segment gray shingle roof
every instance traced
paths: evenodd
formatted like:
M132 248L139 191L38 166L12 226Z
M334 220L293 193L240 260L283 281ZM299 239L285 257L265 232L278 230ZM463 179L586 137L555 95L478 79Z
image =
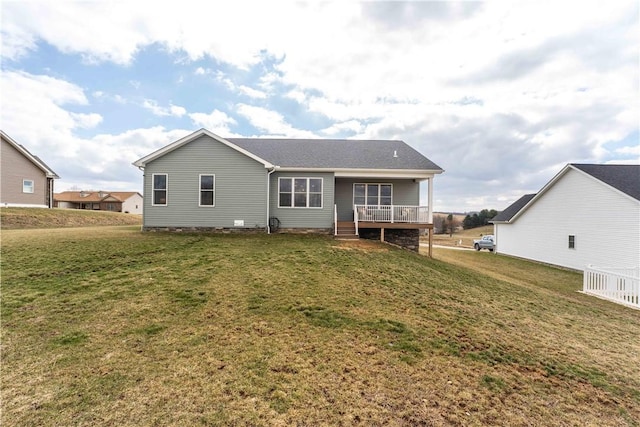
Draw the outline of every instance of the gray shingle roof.
M537 194L528 194L523 196L519 199L513 203L501 212L489 222L508 222Z
M616 165L610 164L606 165L598 164L570 164L568 165L586 173L616 189L640 201L640 165ZM491 220L490 222L508 222L526 206L537 194L527 194L513 203ZM567 166L563 171L569 168Z
M606 165L594 164L570 164L574 167L617 189L618 190L640 201L640 165L616 165L610 164Z
M402 141L388 140L303 139L225 138L230 142L275 165L282 167L305 168L354 169L395 169L418 170L442 170L439 166Z

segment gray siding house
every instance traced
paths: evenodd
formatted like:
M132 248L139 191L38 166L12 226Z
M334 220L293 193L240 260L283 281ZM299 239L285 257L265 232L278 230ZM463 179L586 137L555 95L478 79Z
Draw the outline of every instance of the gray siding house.
M10 137L4 131L0 131L1 144L0 149L0 206L7 207L34 207L51 208L53 204L54 179L59 179L58 175L40 159Z
M408 233L417 251L417 238L420 229L432 229L432 201L434 176L443 172L441 168L402 141L301 139L222 138L205 129L201 129L132 163L144 172L144 189L143 230L245 230L331 233L341 237L373 237L402 244ZM420 184L425 180L428 185L428 206L420 206Z

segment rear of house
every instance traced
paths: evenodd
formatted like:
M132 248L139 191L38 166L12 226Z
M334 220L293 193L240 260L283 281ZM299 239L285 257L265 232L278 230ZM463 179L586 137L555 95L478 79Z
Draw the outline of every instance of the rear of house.
M0 150L0 168L1 172L0 187L0 205L8 207L36 207L49 208L53 207L53 200L54 180L60 177L40 159L0 130L1 145Z
M597 165L569 164L538 193L524 196L506 209L493 219L497 252L579 270L589 265L611 268L636 268L640 259L640 165Z
M278 231L338 233L338 223L350 223L349 233L360 234L359 226L370 227L384 216L385 227L377 227L379 234L383 228L409 228L417 231L431 224L431 206L420 207L420 183L427 180L429 199L431 201L433 176L442 172L441 168L401 141L313 140L240 138L225 139L202 129L135 162L136 166L144 170L144 205L143 226L145 230L208 230L273 232Z

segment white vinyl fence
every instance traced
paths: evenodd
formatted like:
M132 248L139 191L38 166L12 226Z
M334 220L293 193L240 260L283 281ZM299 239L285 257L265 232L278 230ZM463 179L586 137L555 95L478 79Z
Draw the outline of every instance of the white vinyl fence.
M640 308L640 268L614 268L596 267L589 265L584 269L583 288L583 292L597 296L618 303L637 308Z

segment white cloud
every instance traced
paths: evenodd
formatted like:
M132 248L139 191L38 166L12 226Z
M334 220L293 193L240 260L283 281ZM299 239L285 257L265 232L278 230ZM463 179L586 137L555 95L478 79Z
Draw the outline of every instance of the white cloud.
M638 156L638 160L637 158L635 162L640 161L640 141L636 141L637 145L633 146L622 147L615 150L615 153L625 155L633 155Z
M186 114L186 109L183 107L170 104L169 107L163 107L159 106L157 102L153 100L147 99L143 102L142 106L150 111L155 115L160 116L168 116L181 117Z
M102 116L96 113L83 114L79 113L70 113L71 117L73 118L75 122L77 127L82 128L92 128L96 126L101 123L103 119Z
M13 21L2 19L0 27L0 50L4 59L17 60L36 48L36 36L30 31L22 27Z
M184 107L172 105L169 107L169 111L170 115L178 117L180 117L186 114L186 110Z
M228 116L225 112L214 109L210 114L202 113L191 113L189 116L195 125L202 127L222 137L230 137L237 136L230 131L230 126L237 124L236 120Z
M64 108L68 106L87 106L88 102L83 90L79 87L66 81L42 75L35 75L24 72L5 71L0 71L0 85L5 100L12 100L10 108L2 108L2 127L18 141L22 139L32 141L35 151L45 147L49 150L55 147L55 151L62 156L74 156L80 148L77 144L67 144L74 130L84 128L91 128L102 121L102 117L96 113L74 113Z
M237 104L236 111L247 119L255 127L264 133L264 136L274 136L294 138L312 138L316 136L313 132L295 128L287 122L281 114L275 111L260 107L253 106L245 104Z
M4 99L17 100L29 100L29 102L11 102L11 108L3 108L1 117L2 127L11 137L41 158L62 178L56 181L56 192L73 187L141 191L142 178L140 172L130 163L191 132L179 129L169 131L160 126L146 129L133 129L117 134L100 134L87 138L76 136L78 130L91 128L102 122L102 116L94 112L76 113L66 109L77 106L90 107L83 90L72 83L51 77L20 72L2 71L0 75L0 84ZM94 91L93 96L102 96Z
M346 132L351 132L358 133L363 130L363 125L359 121L355 120L350 120L345 122L337 123L329 127L322 130L321 133L331 136L341 133Z
M259 99L265 99L267 96L265 92L258 90L252 88L244 85L240 85L238 88L239 92L252 98Z

